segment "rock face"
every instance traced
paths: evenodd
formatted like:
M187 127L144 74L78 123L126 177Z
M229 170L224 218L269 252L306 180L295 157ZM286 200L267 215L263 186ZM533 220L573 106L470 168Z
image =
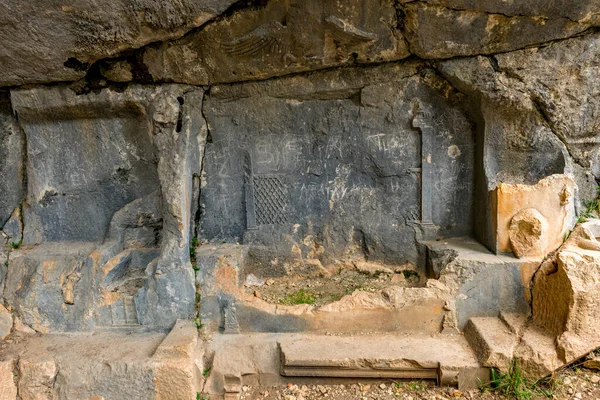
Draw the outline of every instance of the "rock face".
M196 324L212 334L256 332L385 332L448 336L465 330L482 366L506 367L516 354L531 375L541 376L597 347L600 231L595 223L575 224L599 213L600 151L600 5L597 0L508 2L501 0L112 0L102 3L89 0L0 2L0 336L56 333L133 331L174 332L157 353L155 339L138 353L144 361L133 366L104 352L95 362L67 363L60 353L76 358L65 343L57 344L59 353L24 356L0 352L0 396L28 398L194 398L202 361L198 358ZM291 283L330 278L346 269L386 283L373 292L359 285L343 286L330 302L306 304L324 294L299 292ZM290 304L271 303L244 283L264 285L278 278L290 283ZM235 369L222 353L216 357L228 368L215 378L215 388L237 394L247 367ZM456 371L443 371L449 381L460 382ZM273 342L264 357L275 355Z
M231 15L178 41L169 42L158 46L151 46L143 50L142 59L150 75L158 81L171 80L196 84L262 79L272 76L342 65L356 62L363 63L397 60L410 56L401 32L397 29L398 17L392 1L349 1L334 0L325 2L314 0L295 0L290 2L270 1L264 6Z
M102 58L113 57L124 51L138 48L152 42L180 37L191 29L199 26L225 11L235 1L231 0L214 0L165 2L158 0L116 0L109 3L92 0L70 0L59 4L42 1L33 1L19 4L3 1L0 5L0 57L3 61L3 68L0 74L0 86L10 86L33 83L76 80L82 78L93 62Z
M424 78L412 76L421 65L407 65L313 74L310 78L292 78L261 84L250 84L233 87L217 86L212 88L204 110L212 135L212 142L207 145L205 165L206 182L201 194L202 212L199 237L208 241L238 241L258 245L267 244L291 255L297 247L304 258L319 258L325 264L336 258L357 256L394 264L417 263L420 257L415 228L427 220L433 223L439 235L460 236L470 234L471 187L463 183L473 180L474 142L472 127L464 111L464 98L440 81L432 70L423 70ZM420 169L422 157L427 158L431 170ZM438 192L435 198L426 198L426 190Z
M19 205L24 196L24 186L23 182L24 174L24 137L13 114L12 108L10 103L9 92L5 91L0 91L0 194L0 230L10 217L13 212Z

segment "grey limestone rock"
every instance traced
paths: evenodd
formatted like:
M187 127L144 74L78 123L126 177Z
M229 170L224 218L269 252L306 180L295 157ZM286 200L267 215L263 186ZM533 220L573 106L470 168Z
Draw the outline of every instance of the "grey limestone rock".
M10 86L34 83L73 81L82 78L92 63L101 58L114 57L124 51L138 48L152 42L176 38L222 13L232 4L235 0L204 0L200 1L184 0L174 2L158 0L113 0L109 2L92 0L70 0L58 3L44 0L17 2L3 0L0 4L0 59L2 63L0 74L0 86Z

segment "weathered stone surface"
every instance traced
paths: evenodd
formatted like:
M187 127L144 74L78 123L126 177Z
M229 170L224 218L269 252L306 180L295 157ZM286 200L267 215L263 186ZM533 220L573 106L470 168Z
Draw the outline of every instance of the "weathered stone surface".
M142 197L158 189L159 185L151 134L146 121L147 113L143 106L156 97L156 90L140 88L134 89L125 94L106 91L102 93L79 96L67 87L55 87L12 91L13 104L20 117L20 122L27 136L28 146L27 205L24 209L25 224L24 243L31 244L53 241L104 241L110 220L115 212L135 199Z
M70 0L59 4L40 0L16 3L4 1L0 4L0 55L3 67L0 73L0 86L11 86L33 83L76 80L84 76L91 63L101 58L112 57L126 50L138 48L152 42L180 37L192 28L197 27L225 11L235 0L215 0L166 2L158 0L115 0L108 3L91 0Z
M497 317L502 311L523 314L528 314L529 308L527 297L532 273L531 269L532 265L537 268L539 261L532 264L525 261L518 260L511 256L493 254L475 240L470 238L454 238L444 240L425 243L432 250L427 253L431 255L436 254L443 259L445 254L453 253L453 258L441 269L439 279L429 279L426 286L431 287L445 286L446 297L448 301L445 307L456 313L456 325L459 329L464 330L469 320L474 317Z
M492 13L471 8L470 4L463 9L457 9L448 5L432 5L421 2L412 2L402 6L406 15L405 30L411 52L422 58L445 58L505 52L558 39L568 38L584 31L600 21L600 16L595 8L595 14L585 15L581 21L574 21L566 17L557 17L547 18L543 17L544 11L539 7L540 14L526 15L520 14L509 16L502 12Z
M22 243L23 233L23 224L22 211L20 207L16 207L10 217L6 222L1 230L8 236L8 240L12 246L18 246Z
M498 186L495 196L497 203L497 250L507 252L512 250L519 257L526 255L542 257L560 247L566 235L576 222L575 207L573 196L575 185L572 178L568 176L553 175L532 186L527 185L502 183Z
M467 341L460 335L453 336L447 335L432 337L415 336L402 338L378 335L380 336L359 337L313 336L307 337L299 336L286 339L280 339L278 343L282 354L282 372L284 376L307 377L341 377L364 378L425 378L434 379L441 378L438 371L447 369L456 371L479 366L468 349Z
M10 312L2 305L0 305L0 340L4 340L11 332L13 325L13 318Z
M515 349L519 341L519 337L513 332L509 328L506 324L498 318L494 317L476 317L470 319L465 329L465 336L473 349L482 365L485 366L497 368L503 371L508 371L512 361Z
M393 1L381 1L335 0L324 2L317 0L294 0L290 2L271 1L262 6L236 13L210 25L179 40L145 48L142 57L150 75L156 80L195 84L208 84L259 79L292 73L348 64L356 62L363 63L396 60L409 56L402 34L397 28L398 20Z
M241 242L258 246L268 244L277 257L290 257L296 252L305 258L319 258L324 266L336 258L357 258L399 265L409 262L422 266L424 257L416 242L428 219L434 236L460 236L471 232L472 181L474 170L474 132L460 96L431 70L424 70L421 76L413 75L419 64L408 64L324 72L304 77L283 78L267 82L212 87L204 111L211 129L212 142L207 145L203 188L201 194L202 209L200 238L212 242ZM421 187L421 160L424 156L430 169ZM412 120L423 119L423 128L415 127ZM437 193L434 198L428 196L426 189ZM422 206L429 210L421 215Z
M11 359L7 359L9 360L0 361L0 400L17 400L17 386L15 382L15 376L14 372L15 366L15 360Z
M593 369L596 370L600 370L600 357L594 357L594 358L587 360L583 364L585 368Z
M36 360L32 361L20 359L18 363L19 375L19 396L24 400L45 400L53 397L54 385L58 370L55 360Z
M198 341L198 330L192 320L178 320L165 339L157 349L153 356L156 360L165 359L171 359L184 358L193 359Z
M549 375L558 368L565 364L564 359L560 358L555 346L555 337L539 327L532 325L525 330L513 356L518 359L521 370L525 372L525 376L535 379L539 379Z
M21 299L19 294L10 299L29 315L24 318L26 323L42 330L66 330L89 329L96 322L102 325L114 319L110 306L133 304L137 316L127 321L170 329L178 317L191 318L194 311L195 297L194 278L189 256L189 244L197 207L192 204L202 163L201 159L207 132L201 110L204 91L186 86L169 85L160 87L131 86L126 91L110 90L80 95L65 86L14 90L12 100L28 139L28 197L24 208L24 244L72 241L96 242L81 253L51 249L50 253L14 258L21 265L9 277L11 287L34 295ZM150 262L159 254L145 253L151 258L122 256L114 266L122 273L123 283L104 281L109 270L103 264L124 248L158 248L162 249L155 263ZM111 286L126 297L106 296L104 291ZM45 271L43 281L28 278L40 268ZM103 272L102 279L92 280L87 268ZM109 241L105 247L97 247L104 239ZM42 300L40 290L50 297ZM99 251L97 257L91 254L96 247ZM99 313L93 318L93 308Z
M597 135L597 122L600 117L600 79L598 78L600 70L599 47L600 35L596 33L568 40L537 49L529 49L495 56L501 76L511 76L515 80L513 85L517 85L530 96L543 113L553 131L565 142L575 161L596 176L600 178L600 142Z
M567 18L574 21L590 19L599 13L598 4L597 0L583 0L575 3L553 0L531 0L523 2L510 2L502 0L420 0L428 4L441 6L456 10L471 10L494 14L502 14L508 16L538 16L548 18ZM401 2L409 2L406 0L401 0Z
M495 55L491 57L481 57L447 61L440 65L441 70L448 79L461 90L471 93L474 98L480 100L488 128L488 114L503 115L498 112L506 107L513 110L503 117L504 130L516 131L517 135L498 136L496 132L497 141L490 141L488 148L498 161L499 170L511 171L510 165L503 162L504 156L497 155L512 153L515 165L537 180L543 178L537 172L545 163L545 175L552 173L562 173L560 165L575 175L580 191L574 194L586 201L593 199L596 193L596 181L590 178L591 172L598 178L600 143L596 143L596 123L599 106L597 102L599 89L598 74L598 34L595 33L551 44L547 46ZM562 144L549 145L557 140L551 136L556 136L562 140L578 165L570 165L571 160L561 161L560 149ZM518 160L520 151L516 151L522 140L533 151L529 151L529 165L522 165ZM546 161L542 163L536 154L546 154ZM486 174L495 182L493 170ZM508 151L499 151L503 145ZM485 111L486 107L490 107L491 111Z
M535 209L525 209L516 213L511 220L509 228L509 238L512 250L518 257L526 256L534 246L539 246L539 241L543 238L544 231L548 229L546 219Z
M24 159L25 145L23 132L19 128L10 103L9 93L6 91L0 91L0 197L0 230L17 207L18 207L24 196Z
M596 235L600 234L600 225L596 220L579 225L555 257L546 261L536 275L533 290L533 320L557 337L557 350L562 360L568 363L599 347L600 343L597 333L600 328L600 252L596 249L587 249L580 246L581 240L596 241Z

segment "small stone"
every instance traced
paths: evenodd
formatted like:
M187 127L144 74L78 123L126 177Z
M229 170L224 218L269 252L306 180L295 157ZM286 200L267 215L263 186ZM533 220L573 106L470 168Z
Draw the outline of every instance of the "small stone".
M383 390L386 389L387 386L383 383L379 385L379 388Z
M250 389L249 386L243 386L242 389L243 393L244 392L250 391L248 390Z
M596 375L593 375L590 379L590 381L594 384L598 384L600 381L600 376Z

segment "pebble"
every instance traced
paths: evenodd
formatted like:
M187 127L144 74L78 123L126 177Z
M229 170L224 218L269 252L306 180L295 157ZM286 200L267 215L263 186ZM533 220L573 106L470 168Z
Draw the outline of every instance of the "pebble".
M600 381L600 376L598 375L593 375L590 380L593 384L598 384Z
M383 383L379 385L379 388L383 390L386 389L386 385Z

